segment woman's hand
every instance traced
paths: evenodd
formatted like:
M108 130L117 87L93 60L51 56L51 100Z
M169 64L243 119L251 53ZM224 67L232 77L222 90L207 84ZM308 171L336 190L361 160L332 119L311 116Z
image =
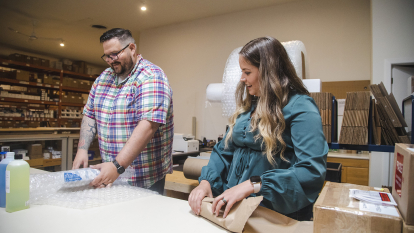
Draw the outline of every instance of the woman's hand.
M192 191L189 196L188 201L191 208L193 212L197 215L199 215L201 210L201 203L205 196L212 197L213 197L211 187L209 182L205 180L202 180L199 185L194 189Z
M233 205L237 202L242 200L247 197L254 192L254 188L250 182L250 180L246 180L246 181L242 183L227 190L220 195L215 198L212 205L212 210L218 217L220 209L225 205L226 205L225 210L223 216L223 218L227 218L226 217ZM227 203L227 205L223 200L224 198Z

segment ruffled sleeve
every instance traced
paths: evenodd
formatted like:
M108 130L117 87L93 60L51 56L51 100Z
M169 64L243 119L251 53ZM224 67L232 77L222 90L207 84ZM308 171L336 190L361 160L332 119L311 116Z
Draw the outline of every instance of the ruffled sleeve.
M212 151L208 165L202 168L201 176L199 178L199 183L203 180L207 180L210 184L212 189L213 195L220 195L223 191L227 189L227 178L229 170L230 164L232 163L233 155L235 148L234 143L233 145L232 139L229 140L227 148L225 148L225 140L227 132L224 139L214 146L213 151Z
M287 169L274 169L266 171L261 175L262 181L262 186L261 190L258 194L264 196L264 204L283 214L288 214L304 208L315 201L324 183L326 172L326 163L328 148L322 129L322 124L320 115L317 107L312 98L305 96L301 96L292 104L288 110L290 114L288 121L290 124L285 126L290 128L291 137L294 153L296 157L293 165Z

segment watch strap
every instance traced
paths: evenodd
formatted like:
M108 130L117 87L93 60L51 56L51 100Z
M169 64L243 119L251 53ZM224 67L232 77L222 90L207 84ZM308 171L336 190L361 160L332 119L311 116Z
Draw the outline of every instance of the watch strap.
M125 168L120 165L116 160L116 158L113 162L113 163L116 167L118 173L121 174L125 172Z

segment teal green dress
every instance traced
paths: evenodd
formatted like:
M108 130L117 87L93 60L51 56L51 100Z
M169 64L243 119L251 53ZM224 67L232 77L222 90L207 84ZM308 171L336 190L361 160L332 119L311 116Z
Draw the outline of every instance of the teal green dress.
M232 137L227 148L224 148L224 140L220 141L213 149L210 160L207 166L203 167L199 181L206 180L210 183L214 197L219 195L227 189L231 188L247 180L252 176L260 176L262 180L262 186L260 192L251 196L261 195L264 199L262 205L273 210L286 215L302 209L314 203L323 186L326 173L328 146L323 133L320 113L313 99L306 95L292 93L288 103L282 110L286 126L282 137L287 146L283 156L290 162L283 161L278 153L274 157L277 164L273 167L262 152L265 148L260 140L255 141L254 136L257 132L250 132L251 122L251 113L255 108L254 104L250 111L239 115L234 126Z

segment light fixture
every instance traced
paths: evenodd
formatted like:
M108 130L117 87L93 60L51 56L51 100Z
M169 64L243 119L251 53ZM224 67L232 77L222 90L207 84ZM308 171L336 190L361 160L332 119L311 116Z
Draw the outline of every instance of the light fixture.
M141 9L142 11L146 11L148 9L144 6L142 6Z
M64 42L65 41L61 40L60 45L61 47L65 46Z

